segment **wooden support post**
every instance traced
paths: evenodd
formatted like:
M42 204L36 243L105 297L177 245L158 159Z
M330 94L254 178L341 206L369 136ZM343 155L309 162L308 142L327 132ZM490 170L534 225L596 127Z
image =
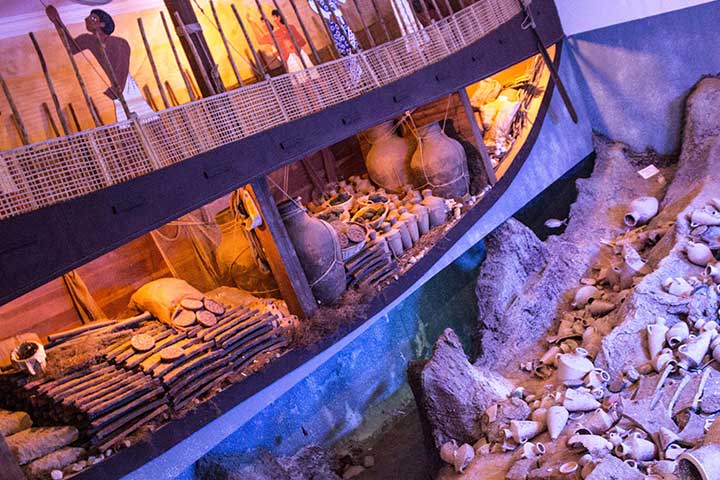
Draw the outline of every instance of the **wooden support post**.
M23 145L27 145L30 143L28 134L25 126L20 115L11 93L1 73L0 75L0 85L11 109L12 113L21 141Z
M31 31L29 35L37 54L51 97L57 114L60 120L64 134L69 135L71 131L68 121L63 112L51 78L49 72L45 59L39 44Z
M94 109L84 81L81 75L70 46L70 42L74 39L69 39L64 29L58 26L56 26L57 31L60 38L67 53L74 72L91 116L96 127L102 126L102 122Z
M356 11L361 21L364 30L368 38L371 48L375 47L376 43L374 38L366 22L358 4L357 0L352 0Z
M219 17L216 10L215 5L213 0L209 0L209 1L217 29L220 35L227 53L228 59L230 63L231 67L240 87L244 86L242 79L234 59L230 46L221 24Z
M300 15L297 7L294 0L288 0L291 6L300 25L304 35L313 53L315 60L317 66L322 62L319 53L316 48L309 32Z
M325 148L320 151L323 161L323 163L327 178L329 183L333 183L337 181L337 174L335 164L336 160L334 155L329 148Z
M306 318L312 316L317 309L317 304L296 253L294 247L279 213L265 177L260 177L252 180L250 191L261 212L263 223L256 231L281 292L291 312L299 317Z
M231 8L240 26L246 41L253 57L253 59L257 69L261 72L262 77L266 77L268 75L260 59L252 41L243 22L242 21L235 5L231 3Z
M194 94L188 79L185 74L181 60L179 56L170 30L166 19L163 12L161 10L160 14L163 25L177 66L181 76L183 80L189 95L190 101L197 100ZM175 101L176 106L179 105L176 98Z
M3 435L0 435L0 480L23 480L26 478L19 466L17 461L11 451Z
M202 65L202 60L194 42L190 39L189 32L179 12L175 11L174 15L176 27L180 31L181 42L185 38L187 47L190 52L188 58L191 64L191 68L195 65ZM215 87L209 78L208 71L204 68L198 68L200 75L199 80L197 74L198 72L193 67L193 70L196 75L196 81L198 82L200 91L204 96L211 96L217 94Z
M169 108L169 103L164 89L159 74L154 58L152 54L151 47L149 43L147 38L142 20L142 18L138 17L137 21L144 45L153 74L155 80L165 109Z
M198 83L201 94L206 97L222 92L222 85L214 85L210 79L210 74L216 68L216 63L213 59L194 10L190 0L164 0L165 5L173 20L175 22L181 45L185 51L191 68Z
M497 181L497 177L490 158L485 146L482 132L477 122L468 96L465 88L461 88L458 92L462 105L472 130L476 146L481 156L485 168L489 183L492 187Z
M391 41L391 37L387 28L387 26L385 22L381 12L378 6L377 5L376 0L372 0L371 2L372 4L379 21L380 22L384 32L386 39L387 42Z

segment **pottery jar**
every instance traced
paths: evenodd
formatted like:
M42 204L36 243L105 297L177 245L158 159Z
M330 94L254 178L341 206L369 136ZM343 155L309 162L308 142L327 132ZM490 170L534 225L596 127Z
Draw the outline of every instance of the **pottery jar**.
M595 368L586 375L584 382L585 386L591 389L602 387L610 381L610 377L608 373L602 369L599 368Z
M404 185L411 182L412 176L410 165L413 152L410 143L404 138L396 134L392 119L382 123L370 129L366 132L368 140L371 146L365 158L366 167L370 178L374 183L390 192L400 192Z
M401 236L399 231L392 228L391 224L387 222L384 222L381 227L383 233L380 236L380 238L384 239L395 257L400 257L404 251Z
M630 435L624 442L615 448L615 451L618 457L623 458L629 458L638 461L649 461L654 459L656 454L656 447L654 443L648 440L635 435Z
M552 440L556 440L560 435L568 422L569 414L568 410L564 407L560 405L553 405L547 409L547 413L546 422L549 433Z
M393 228L397 230L400 234L403 250L407 250L411 248L413 244L412 241L408 226L405 222L399 221L397 216L390 219L390 223Z
M558 368L557 372L558 380L566 385L575 386L582 385L585 376L594 369L593 363L587 358L588 354L587 351L581 348L576 348L575 352L571 354L560 354L557 358L557 364Z
M469 178L466 155L463 146L457 141L447 136L441 128L439 122L434 122L418 129L418 144L411 160L411 170L420 188L431 188L434 194L446 198L461 197L469 193Z
M427 234L430 228L430 221L428 208L422 205L421 200L417 201L413 201L413 203L408 203L406 209L416 217L417 221L418 231L420 236Z
M231 208L226 208L216 214L215 219L221 233L221 240L215 252L215 259L217 263L220 276L220 280L223 285L236 287L246 291L256 296L265 297L277 297L279 293L278 286L268 265L259 260L253 249L253 244L249 239L251 234L243 227L242 220L234 219Z
M399 214L399 221L404 222L407 226L413 245L419 241L420 235L417 217L413 214L408 211L406 207L402 207L398 210Z
M713 254L708 246L703 243L697 243L690 241L685 245L685 251L689 261L696 265L704 267L712 260L714 260Z
M659 204L657 199L655 197L647 196L635 198L630 204L628 210L624 217L624 221L627 226L634 227L642 225L646 223L658 213Z
M572 303L572 307L578 309L584 308L587 304L591 303L601 297L601 292L594 286L584 286L579 288L576 292Z
M688 342L678 347L678 357L680 362L692 368L699 366L702 362L705 355L708 351L712 335L712 332L708 331L688 340Z
M594 411L588 419L584 420L585 426L594 434L602 435L610 429L615 424L615 419L611 415L601 408Z
M541 423L536 421L518 420L510 420L510 429L512 433L512 437L517 443L521 444L526 442L541 433L543 427Z
M278 209L298 258L317 301L324 304L330 304L338 300L346 289L346 279L340 244L335 230L325 221L309 216L305 209L301 207L299 201L287 200L278 205Z
M701 225L713 226L714 225L720 225L720 216L710 213L702 209L696 209L691 213L690 220L690 226L694 228Z
M568 389L565 393L565 397L562 405L570 412L586 412L594 410L600 407L600 404L596 398L590 393L578 390Z
M720 283L720 264L718 263L711 263L713 264L708 264L705 269L705 274L709 276L713 279L714 282L719 283Z
M13 364L20 369L25 371L34 376L43 373L46 367L47 361L47 354L42 344L34 341L25 341L12 350L10 357Z
M689 335L689 328L687 324L683 321L678 321L667 330L666 335L666 339L668 344L671 348L675 348L687 339Z
M468 444L463 444L456 450L453 465L457 473L462 473L463 471L469 464L473 459L475 455L475 452L472 446Z
M646 329L647 334L649 358L652 359L656 358L660 353L665 344L667 332L670 328L663 324L655 323L647 326Z
M426 189L422 191L423 201L420 203L427 208L429 213L429 220L430 228L432 228L445 223L447 216L447 207L444 199L439 197L434 196L431 189Z

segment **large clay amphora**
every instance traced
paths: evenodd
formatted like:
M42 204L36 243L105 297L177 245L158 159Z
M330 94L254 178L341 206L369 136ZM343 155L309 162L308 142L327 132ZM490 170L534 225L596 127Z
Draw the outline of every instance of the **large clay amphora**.
M339 299L346 289L346 279L344 265L342 259L340 244L335 230L326 222L309 216L304 208L300 206L299 200L287 200L278 205L279 212L284 223L316 300L323 304L330 304Z
M418 139L418 145L412 157L411 164L412 172L419 188L431 188L434 195L448 198L461 197L469 193L469 178L466 155L461 143L447 136L442 130L438 122L434 122L418 129L417 133Z
M215 253L222 285L240 288L256 296L267 297L279 297L279 290L276 282L267 265L257 258L249 240L249 233L245 229L242 222L234 220L231 208L225 208L216 214L215 219L221 231L221 241Z
M410 161L412 156L412 149L409 142L395 133L395 128L392 121L386 121L368 130L367 134L371 147L366 156L365 163L370 177L374 183L388 191L395 193L400 192L405 184L411 183Z

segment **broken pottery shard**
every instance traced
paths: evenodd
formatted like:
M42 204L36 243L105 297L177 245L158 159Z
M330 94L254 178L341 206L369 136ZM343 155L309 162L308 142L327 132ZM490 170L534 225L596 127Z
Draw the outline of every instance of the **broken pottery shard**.
M494 419L489 419L487 415L483 415L481 425L481 430L487 435L489 442L503 442L505 438L504 428L512 421L517 420L525 420L530 416L531 410L527 403L518 398L512 398L503 401L498 404L496 413Z
M48 454L73 442L78 438L78 430L73 427L45 427L41 428L30 428L5 438L10 449L17 459L19 464L23 465L31 461Z
M706 381L703 392L700 405L702 413L713 414L720 411L720 373L710 367L710 374Z
M678 427L672 420L662 402L659 402L651 409L652 398L644 398L640 400L622 400L622 412L623 416L638 425L650 435L656 435L662 426L673 432L678 432Z
M54 470L62 470L85 455L85 450L81 448L66 447L48 454L30 463L27 468L28 473L33 477L38 478L49 473Z
M631 467L623 461L612 455L608 455L599 462L585 480L643 480L644 476L639 470Z
M7 437L13 434L31 427L32 425L32 421L29 415L24 412L12 412L0 409L0 435Z
M420 414L430 427L436 448L453 439L460 443L474 443L482 434L480 427L480 419L485 409L509 395L512 387L508 381L497 375L477 368L469 363L459 339L451 329L446 329L435 344L432 357L423 364L416 364L409 367L410 383L418 405Z
M695 446L700 445L703 441L705 434L705 418L698 415L691 411L690 410L688 420L685 426L678 435L683 443L689 444Z

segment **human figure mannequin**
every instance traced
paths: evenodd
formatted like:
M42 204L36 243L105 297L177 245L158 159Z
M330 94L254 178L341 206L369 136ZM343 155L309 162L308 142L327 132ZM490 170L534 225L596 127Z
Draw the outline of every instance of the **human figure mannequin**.
M73 38L69 31L62 21L56 8L51 5L46 7L46 14L56 27L63 30L70 43L71 53L76 54L84 50L89 50L97 60L107 75L110 85L114 76L131 113L142 116L154 113L143 97L140 89L129 71L130 55L131 51L129 43L123 38L111 35L116 27L111 16L105 11L98 9L93 9L85 20L85 25L88 32ZM118 95L111 86L103 93L114 102L117 122L125 120L126 116ZM104 47L109 63L106 62L98 38Z

